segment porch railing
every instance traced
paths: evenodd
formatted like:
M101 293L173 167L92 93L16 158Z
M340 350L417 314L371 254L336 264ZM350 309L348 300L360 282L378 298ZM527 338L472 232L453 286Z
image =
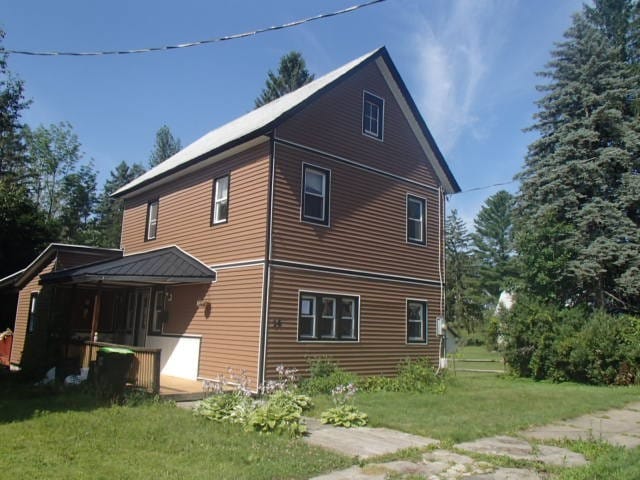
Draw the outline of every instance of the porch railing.
M151 393L159 393L160 385L161 349L131 346L100 342L96 342L86 341L82 347L82 353L81 355L83 368L90 368L91 362L96 361L99 348L104 347L116 347L129 349L134 352L134 360L128 374L128 382L134 387L143 389Z

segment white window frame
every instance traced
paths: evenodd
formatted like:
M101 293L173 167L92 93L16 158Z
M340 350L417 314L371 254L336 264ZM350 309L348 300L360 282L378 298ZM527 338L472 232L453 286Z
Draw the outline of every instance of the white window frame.
M407 344L417 344L424 345L428 343L428 301L425 299L407 298L405 304L406 308L405 315L406 334L405 336ZM422 336L420 337L409 337L409 324L418 322L415 320L409 320L409 303L417 303L421 305L421 312L423 317L420 321L420 325Z
M362 104L362 134L368 137L381 141L384 139L384 121L385 101L383 98L363 89ZM371 121L366 120L374 118L367 114L367 104L373 105L378 109L377 121L377 130L371 130Z
M27 333L32 334L36 330L37 326L37 312L36 314L39 292L31 292L29 299L29 308L27 328Z
M330 226L330 199L331 177L331 170L303 162L302 167L301 192L301 214L300 212L301 221L307 223L312 223L316 225L326 226ZM307 171L311 171L322 176L322 196L312 192L306 192L306 175ZM322 198L322 217L318 217L305 214L306 196L308 195Z
M341 297L340 307L339 325L341 327L343 320L351 320L351 329L352 335L344 338L351 339L356 339L356 327L355 323L356 309L356 298ZM352 304L351 311L351 317L345 317L342 315L341 308L343 302L349 302Z
M214 225L228 223L229 209L230 175L229 174L216 178L214 181L214 194L213 219L212 224ZM227 210L227 215L223 218L219 218L220 206L226 202ZM221 190L220 185L223 180L226 180L226 193L224 197L218 195Z
M148 202L147 207L147 220L145 240L148 241L157 239L158 220L159 214L159 199L155 199ZM154 204L155 206L155 215L152 215ZM153 236L151 235L152 227L154 231Z
M353 343L359 343L360 333L360 318L361 300L360 295L349 293L340 293L323 291L303 290L298 290L298 303L297 338L299 343L328 343L337 344L344 343L348 344ZM329 297L334 301L333 332L333 336L323 335L319 335L319 322L322 314L321 307L321 302ZM347 336L341 337L338 329L339 315L339 308L342 300L349 300L354 302L352 309L352 336ZM308 318L313 317L313 336L303 336L300 332L302 305L304 298L313 301L313 315L303 315Z
M410 244L425 246L427 233L426 228L426 220L427 202L426 198L411 194L406 194L406 210L405 214L406 242ZM415 238L410 236L409 222L411 221L420 223L420 228L421 238ZM413 201L420 205L421 209L421 218L414 218L410 217L410 203Z
M329 334L320 335L320 338L327 339L335 339L336 337L337 300L337 298L333 296L322 296L321 299L321 311L320 322L324 323L325 320L329 320L331 324L331 330ZM324 309L325 301L330 301L332 305L332 311L331 315L324 315Z
M317 338L317 320L316 316L317 308L317 302L316 304L317 297L314 295L304 294L300 294L299 296L298 313L299 317L298 322L298 330L299 330L302 317L311 318L312 322L312 331L311 335L304 335L300 332L297 338L302 339L311 340ZM308 300L312 302L312 314L302 314L302 300Z

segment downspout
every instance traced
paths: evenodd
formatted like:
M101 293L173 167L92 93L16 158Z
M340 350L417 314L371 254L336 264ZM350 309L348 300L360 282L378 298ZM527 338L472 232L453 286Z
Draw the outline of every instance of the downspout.
M267 326L269 303L271 267L271 252L272 222L275 158L275 143L274 139L275 133L275 129L269 133L270 150L268 188L267 209L267 218L263 275L262 304L262 314L260 332L260 342L258 372L258 386L265 384L268 332L268 324Z

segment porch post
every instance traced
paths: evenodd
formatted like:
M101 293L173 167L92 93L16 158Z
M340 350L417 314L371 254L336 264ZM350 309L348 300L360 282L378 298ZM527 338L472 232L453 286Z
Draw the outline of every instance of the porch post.
M102 289L102 281L98 282L98 286L96 294L94 298L94 302L91 328L90 341L96 341L98 324L99 324L101 303Z

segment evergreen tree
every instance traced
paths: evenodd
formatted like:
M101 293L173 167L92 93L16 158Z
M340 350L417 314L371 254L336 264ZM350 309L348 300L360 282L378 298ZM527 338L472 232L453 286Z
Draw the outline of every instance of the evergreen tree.
M640 302L640 221L639 209L640 175L640 122L637 106L640 90L640 72L637 67L637 23L633 18L638 6L636 1L600 0L575 16L563 42L557 44L546 70L541 75L549 82L538 88L546 94L538 103L539 109L531 129L539 132L540 138L530 145L524 170L519 176L522 181L517 203L518 250L525 268L523 274L529 288L562 305L579 303L612 310L630 310ZM536 278L546 282L547 292L541 292Z
M501 291L510 288L514 274L514 255L512 213L514 198L509 192L502 190L487 199L474 221L475 232L472 236L474 253L478 262L480 287L485 293L485 304L496 305Z
M180 139L174 137L167 125L163 125L157 132L155 145L149 159L149 167L152 168L174 155L182 149Z
M293 91L310 82L316 77L312 74L310 74L306 67L306 63L300 52L292 51L281 57L277 75L270 70L268 71L265 86L260 95L255 101L256 108L264 105L288 93Z
M445 243L446 265L446 302L447 322L462 327L469 333L475 332L480 325L483 317L481 305L478 301L477 293L474 288L478 281L474 278L477 268L471 249L471 239L466 226L454 208L446 219L446 239Z
M121 187L133 180L144 172L144 168L139 164L134 164L130 166L124 160L110 172L110 177L106 181L96 207L95 224L96 235L93 239L93 244L103 247L116 248L120 247L120 239L122 223L122 217L124 204L122 199L118 198L112 198L111 194Z

